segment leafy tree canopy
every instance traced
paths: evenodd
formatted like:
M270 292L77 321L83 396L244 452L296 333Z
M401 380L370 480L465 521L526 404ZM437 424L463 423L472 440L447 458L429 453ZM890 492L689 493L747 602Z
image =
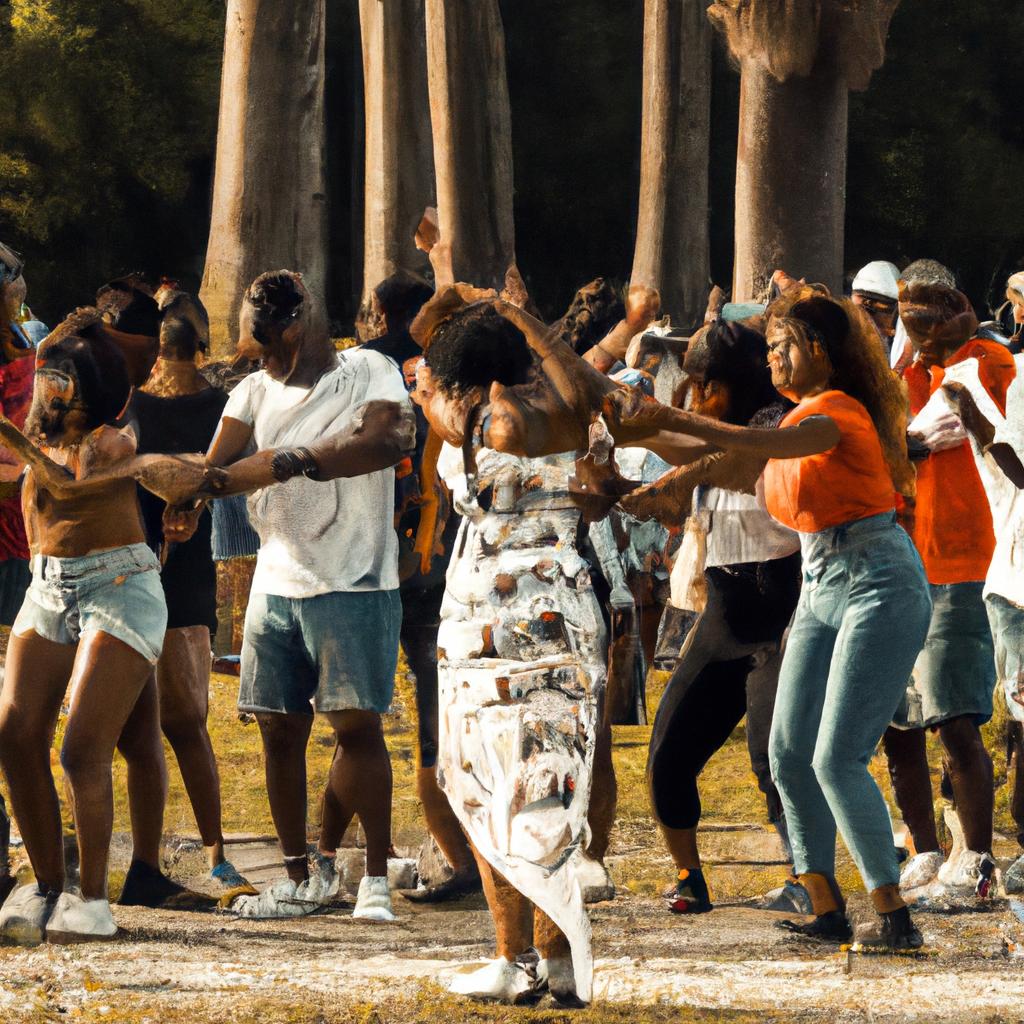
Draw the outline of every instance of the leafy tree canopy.
M102 279L134 267L192 273L201 267L203 233L187 222L189 207L206 205L205 181L215 135L224 6L207 0L118 0L13 0L0 6L0 94L0 215L4 236L26 250L31 300L39 312L55 320L68 304L87 302Z

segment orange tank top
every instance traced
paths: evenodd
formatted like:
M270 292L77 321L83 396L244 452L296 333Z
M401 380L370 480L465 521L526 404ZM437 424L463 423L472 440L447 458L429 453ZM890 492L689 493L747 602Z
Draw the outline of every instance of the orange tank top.
M835 422L840 432L840 441L828 451L799 458L769 460L764 473L765 497L769 513L779 522L799 532L812 533L895 509L895 491L877 432L865 407L854 398L839 390L830 390L803 401L782 420L780 428L792 426L811 416L826 415Z

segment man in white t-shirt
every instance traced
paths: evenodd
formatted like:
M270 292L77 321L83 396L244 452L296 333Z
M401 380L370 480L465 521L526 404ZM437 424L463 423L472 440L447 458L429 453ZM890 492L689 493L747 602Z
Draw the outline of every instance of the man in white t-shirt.
M305 447L357 426L369 403L410 409L402 376L392 361L377 353L355 349L338 354L331 343L322 304L311 296L296 273L281 271L261 275L247 291L241 315L239 352L263 364L232 391L207 459L214 466L230 465L253 448L274 450L273 472L279 483L254 492L248 499L249 516L261 543L247 611L242 652L239 709L256 715L264 745L268 794L288 876L257 896L239 896L231 908L246 917L284 917L307 913L329 900L337 890L333 850L318 850L310 866L306 851L306 748L315 710L325 715L335 732L338 745L323 798L337 820L359 816L366 836L367 865L353 916L375 920L393 920L387 882L392 790L391 767L379 717L391 704L401 619L397 540L393 525L394 465L405 455L385 433L376 434L371 415L357 431L351 470L321 483L316 461Z

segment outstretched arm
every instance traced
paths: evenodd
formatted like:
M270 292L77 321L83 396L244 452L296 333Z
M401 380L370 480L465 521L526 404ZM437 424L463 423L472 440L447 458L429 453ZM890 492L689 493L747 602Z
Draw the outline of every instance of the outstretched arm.
M711 419L645 399L634 391L619 390L605 401L605 415L617 440L620 432L671 432L697 439L721 449L743 452L769 459L799 458L827 451L839 443L840 435L835 420L825 415L810 416L791 427L769 428L743 427Z
M616 362L624 360L632 339L647 328L657 315L660 308L660 295L658 290L641 285L631 285L628 291L626 306L626 316L601 341L582 356L583 361L591 364L602 373L608 373Z
M306 447L269 449L240 460L209 475L206 493L213 496L225 496L253 491L302 474L321 481L364 475L393 466L415 449L415 416L407 403L375 400L363 405L349 426Z
M981 449L991 455L1000 469L1018 489L1024 489L1024 465L1017 453L1011 445L1006 443L993 443L995 438L995 427L981 412L967 387L957 382L949 382L942 385L944 390L954 403L963 426L974 438Z
M754 492L757 482L767 461L762 457L739 451L727 451L704 456L690 465L673 469L657 480L638 489L620 499L619 503L622 509L637 519L644 520L655 519L666 527L681 526L690 512L694 489L701 484L749 494Z

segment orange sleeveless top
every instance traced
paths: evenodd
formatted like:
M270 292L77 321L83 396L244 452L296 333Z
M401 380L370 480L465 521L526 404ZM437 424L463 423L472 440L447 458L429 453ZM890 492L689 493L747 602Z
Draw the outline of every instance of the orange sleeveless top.
M840 432L840 441L828 451L800 458L769 460L764 473L765 497L769 513L779 522L797 531L812 533L895 509L895 491L877 432L865 407L854 398L839 390L830 390L803 401L782 420L780 428L793 426L810 416L823 415L833 419Z

